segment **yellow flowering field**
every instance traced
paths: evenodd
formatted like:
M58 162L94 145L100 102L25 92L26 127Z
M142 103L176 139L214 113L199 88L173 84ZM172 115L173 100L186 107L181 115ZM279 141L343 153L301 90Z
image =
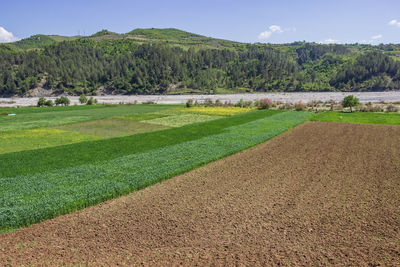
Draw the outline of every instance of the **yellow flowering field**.
M238 114L244 113L255 110L254 108L250 108L230 107L189 107L191 108L186 108L172 109L167 112L186 113L201 114L205 115L226 116L230 116Z
M0 154L21 151L25 150L42 148L61 145L75 143L85 141L101 139L98 136L89 134L84 134L76 132L57 129L51 128L36 128L38 129L15 130L0 132Z

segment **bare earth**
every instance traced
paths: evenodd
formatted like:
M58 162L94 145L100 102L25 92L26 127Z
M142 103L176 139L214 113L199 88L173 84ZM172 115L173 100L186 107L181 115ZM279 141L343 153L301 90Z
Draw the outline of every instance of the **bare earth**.
M308 122L265 143L135 193L71 214L63 216L14 232L0 235L0 263L5 264L29 264L48 265L63 264L114 265L133 264L162 266L177 265L215 265L219 266L246 265L253 266L284 265L385 265L394 266L400 264L400 126L340 124L317 122Z
M133 95L129 96L119 95L95 96L99 103L103 104L136 103L134 102L141 103L151 101L160 104L182 104L186 103L188 99L193 99L201 102L208 98L214 101L218 99L223 102L228 101L235 103L242 99L246 101L253 101L265 98L269 98L273 101L290 102L292 103L302 101L304 104L312 101L333 101L338 102L342 101L345 96L350 95L354 95L359 98L361 102L377 102L381 101L392 102L400 102L400 91L391 91L389 92L356 92L348 93L340 92L288 93L258 93L236 94L201 95ZM0 98L0 107L29 106L34 106L37 104L39 97L23 98L16 97L12 98ZM79 104L79 97L69 97L72 105ZM48 97L44 94L41 95L46 97L46 99L51 99L54 101L57 97ZM42 91L38 91L39 95Z

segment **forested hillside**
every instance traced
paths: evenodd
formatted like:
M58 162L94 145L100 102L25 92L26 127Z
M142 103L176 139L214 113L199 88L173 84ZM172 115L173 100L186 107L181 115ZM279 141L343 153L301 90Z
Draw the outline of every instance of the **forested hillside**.
M54 35L38 35L13 43L0 45L0 95L6 96L17 95L29 95L30 90L39 86L49 90L54 94L97 94L101 93L118 94L156 94L242 92L293 91L376 91L400 89L400 45L325 45L301 42L280 45L262 44L246 44L211 38L174 29L137 29L125 34L119 34L104 30L88 37L66 37Z

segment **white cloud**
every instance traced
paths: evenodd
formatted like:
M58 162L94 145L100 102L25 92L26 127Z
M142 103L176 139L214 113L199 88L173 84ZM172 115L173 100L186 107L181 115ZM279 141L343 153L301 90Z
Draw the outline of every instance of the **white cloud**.
M387 24L393 26L400 27L400 21L398 21L394 19L392 20Z
M277 25L271 25L269 28L271 32L275 32L282 33L283 31L281 27Z
M335 39L329 38L325 40L320 42L320 43L327 44L339 43L340 41Z
M282 29L280 26L276 25L271 25L270 27L269 25L269 30L262 32L258 35L258 38L263 40L266 39L270 38L273 33L282 33L286 31L287 30Z
M372 36L371 39L374 40L380 39L384 37L383 36L382 34L377 34L379 35Z
M261 32L258 37L260 39L268 39L272 34L272 32L268 31L263 31L265 32Z
M4 43L11 42L19 40L19 38L15 37L13 34L13 33L7 31L7 30L0 26L0 43Z

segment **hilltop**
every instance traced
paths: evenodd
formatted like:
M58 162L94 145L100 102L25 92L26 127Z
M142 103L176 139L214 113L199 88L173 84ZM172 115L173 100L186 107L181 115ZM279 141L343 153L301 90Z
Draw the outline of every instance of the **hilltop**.
M9 44L20 49L27 49L42 48L46 46L53 45L59 42L81 39L86 39L99 41L106 40L124 40L128 39L138 43L149 42L166 42L173 44L187 46L195 46L209 48L231 47L240 46L240 43L231 41L213 38L200 35L173 28L160 29L156 28L142 29L138 28L126 33L117 33L104 29L89 36L71 36L49 35L38 34Z

